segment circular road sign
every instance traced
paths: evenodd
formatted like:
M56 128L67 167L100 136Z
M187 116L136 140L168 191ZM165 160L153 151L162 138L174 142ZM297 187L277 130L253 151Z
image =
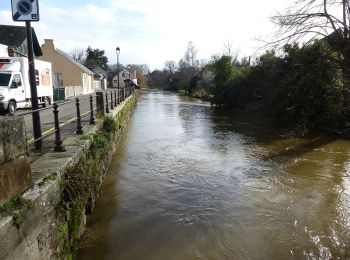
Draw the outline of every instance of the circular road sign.
M28 0L20 0L17 5L17 10L19 14L23 15L27 15L31 14L32 10L32 3Z

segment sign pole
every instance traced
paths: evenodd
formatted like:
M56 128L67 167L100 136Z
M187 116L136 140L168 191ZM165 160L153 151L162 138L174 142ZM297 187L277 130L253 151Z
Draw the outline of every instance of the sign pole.
M33 41L31 23L30 21L26 21L26 27L27 39L28 51L29 73L29 78L31 93L31 101L33 114L32 112L33 129L34 137L35 140L42 137L41 129L40 116L39 111L35 111L39 108L36 81L35 71L34 56ZM35 141L35 149L38 150L42 150L42 139Z

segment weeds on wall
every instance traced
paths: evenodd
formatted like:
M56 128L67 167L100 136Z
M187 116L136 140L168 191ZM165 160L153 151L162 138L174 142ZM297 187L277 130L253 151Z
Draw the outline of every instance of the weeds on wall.
M82 139L92 141L89 151L77 165L67 171L62 181L63 189L63 207L69 212L68 229L68 241L65 241L65 249L68 259L74 256L79 246L79 239L82 235L84 224L81 220L85 214L91 211L90 207L92 207L96 194L98 194L109 159L112 155L111 152L112 143L119 134L118 131L123 128L129 114L131 108L135 106L137 98L136 94L131 101L125 105L116 118L108 116L104 118L101 130L92 136L83 135ZM63 230L66 231L66 226Z
M22 220L21 214L21 210L28 206L28 201L21 196L20 194L15 194L1 205L0 208L0 215L9 215L13 217L13 224L18 227L21 224Z

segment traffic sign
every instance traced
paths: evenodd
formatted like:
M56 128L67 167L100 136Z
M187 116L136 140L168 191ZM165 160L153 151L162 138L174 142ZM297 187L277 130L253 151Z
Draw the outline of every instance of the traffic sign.
M12 0L12 12L13 20L16 21L39 21L39 6L38 1L40 0Z

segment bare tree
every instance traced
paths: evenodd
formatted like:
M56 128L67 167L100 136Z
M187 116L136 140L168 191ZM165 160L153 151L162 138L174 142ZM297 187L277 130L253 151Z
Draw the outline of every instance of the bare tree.
M224 43L223 46L223 55L230 56L231 56L232 52L232 45L230 41L228 41Z
M78 62L83 64L85 62L86 56L85 50L80 48L76 48L72 50L68 53L73 57L74 60L78 61Z
M350 72L349 68L350 54L350 39L349 35L350 13L350 0L298 0L284 13L280 13L273 17L272 16L272 21L280 27L276 39L268 44L272 44L308 42L312 42L316 39L325 38L330 45L337 52L337 62L343 73L344 83L350 89Z
M184 57L184 59L183 59L189 66L190 67L194 68L198 67L197 53L198 52L194 45L192 41L189 41Z
M176 69L176 62L172 60L169 60L164 63L165 69L169 74L171 76L172 76Z

